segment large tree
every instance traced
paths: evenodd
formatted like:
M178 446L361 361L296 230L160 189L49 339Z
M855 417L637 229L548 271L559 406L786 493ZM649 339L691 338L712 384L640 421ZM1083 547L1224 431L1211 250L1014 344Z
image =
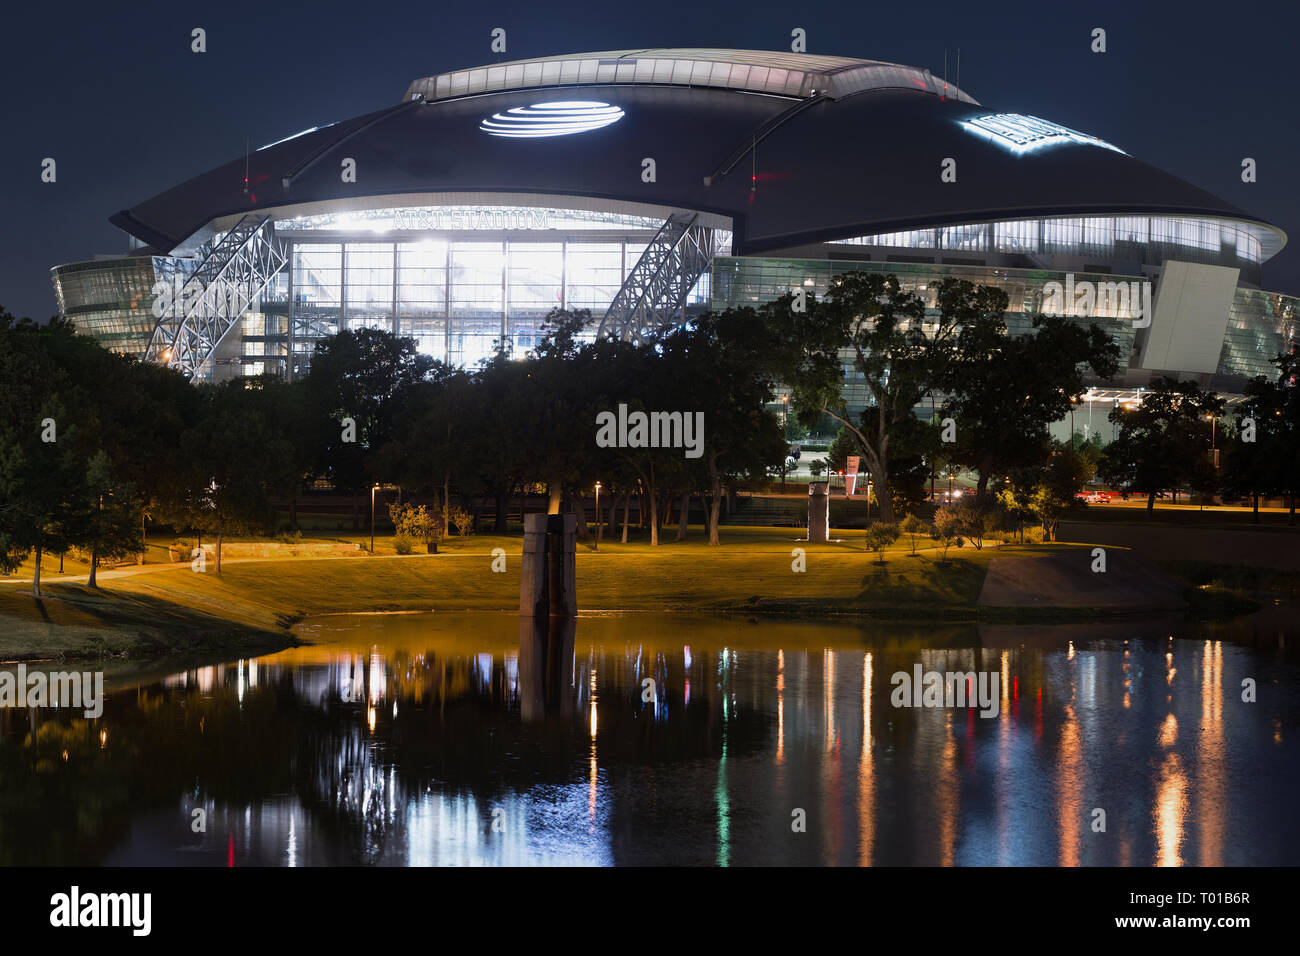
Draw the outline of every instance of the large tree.
M223 538L231 534L268 533L274 526L275 515L272 499L294 493L300 480L290 440L276 428L268 407L271 401L256 379L237 379L202 389L202 411L196 423L184 436L182 445L188 466L185 496L177 501L169 517L176 523L216 535L216 573L221 571Z
M1120 350L1107 333L1092 323L1085 327L1066 317L1033 316L1030 332L1009 336L1005 319L1006 295L999 290L993 297L995 306L964 322L957 338L956 356L944 373L941 384L948 396L942 414L952 419L957 437L952 450L959 463L978 472L977 499L985 500L990 477L1040 461L1050 425L1065 417L1084 389L1085 367L1095 378L1112 379L1119 367Z
M953 359L958 329L988 313L1000 313L1006 304L999 291L947 278L938 285L935 314L928 314L924 299L903 289L895 276L855 272L835 277L826 298L819 301L801 294L788 295L766 307L769 319L782 334L782 378L791 386L792 406L805 424L811 425L826 413L847 429L873 481L880 502L882 521L893 521L894 506L891 483L895 476L895 445L914 433L913 410L927 393L938 387L942 373ZM845 395L845 371L840 352L847 349L855 379L865 388L865 409L853 413Z
M18 320L0 308L0 567L10 573L34 553L33 595L41 596L41 559L45 552L64 552L73 542L79 521L88 509L85 461L90 451L82 423L86 407L76 386L54 358L50 337L73 334L70 328L56 320L44 328L28 319Z
M1296 498L1300 490L1300 392L1294 384L1296 375L1300 373L1300 363L1294 353L1280 353L1272 359L1278 370L1275 377L1256 376L1244 387L1245 400L1231 430L1222 435L1222 458L1221 483L1225 492L1249 495L1252 499L1255 522L1259 521L1258 507L1260 495L1279 494L1287 496L1290 513L1290 523L1295 524Z
M309 407L309 431L314 473L331 481L342 494L358 494L373 482L390 477L379 473L375 453L393 437L393 419L406 391L427 378L435 360L418 352L415 340L380 329L345 330L318 342L303 386ZM354 508L354 524L359 519L360 507Z
M1147 495L1147 510L1152 511L1157 495L1193 481L1210 454L1210 418L1218 419L1225 404L1223 399L1194 382L1160 376L1145 390L1141 401L1132 408L1116 407L1109 418L1119 426L1118 436L1106 448L1100 470L1107 480L1124 485Z
M706 519L709 544L719 545L720 505L724 487L741 478L757 478L783 460L787 447L779 417L764 407L773 402L775 366L771 358L781 344L772 325L763 321L753 309L708 313L667 335L655 356L682 407L704 413L701 468L684 459L681 470L686 488L705 479L710 501Z

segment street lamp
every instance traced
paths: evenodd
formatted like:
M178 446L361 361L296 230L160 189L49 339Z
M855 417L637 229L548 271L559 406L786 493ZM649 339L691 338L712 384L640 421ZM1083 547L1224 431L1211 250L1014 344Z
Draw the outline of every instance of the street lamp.
M375 509L375 492L381 487L377 482L372 485L371 502L371 524L370 547L370 552L373 556L374 550Z
M597 526L593 551L598 551L599 542L603 523L600 508L599 500L601 484L598 480L595 484L595 509Z
M786 432L788 412L789 394L784 394L779 398L782 405L781 427L782 425L782 438L784 445L784 450L782 463L781 490L783 494L786 489L786 483L787 465L789 457L789 447Z

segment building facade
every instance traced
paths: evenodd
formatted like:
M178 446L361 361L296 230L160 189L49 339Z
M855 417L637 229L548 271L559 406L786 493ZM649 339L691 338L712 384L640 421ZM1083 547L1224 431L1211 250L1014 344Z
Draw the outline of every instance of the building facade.
M1297 299L1261 289L1261 267L1287 240L1281 229L1129 156L1115 145L1044 119L990 109L922 69L875 61L759 51L641 50L543 58L447 73L414 81L398 105L272 143L111 217L136 246L126 255L58 266L51 271L60 313L110 346L209 380L252 374L302 375L318 339L343 329L378 326L414 338L420 350L448 363L471 366L502 348L520 355L537 344L545 315L554 307L591 310L590 333L635 338L709 308L760 305L797 288L824 294L833 275L850 270L890 272L923 297L948 275L1006 290L1013 335L1037 312L1056 310L1102 325L1122 348L1124 365L1114 381L1093 383L1097 400L1135 400L1154 375L1173 373L1232 395L1293 341ZM1053 299L1053 287L1132 289L1132 298ZM846 366L850 406L866 399ZM879 149L879 129L889 129L891 149Z

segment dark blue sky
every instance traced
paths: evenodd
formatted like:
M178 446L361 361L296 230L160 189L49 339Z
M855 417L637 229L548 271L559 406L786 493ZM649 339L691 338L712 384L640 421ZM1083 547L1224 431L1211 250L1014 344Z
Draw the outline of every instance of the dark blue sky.
M961 47L961 85L988 107L1036 115L1100 137L1281 227L1293 237L1287 248L1264 268L1264 288L1300 295L1300 76L1295 49L1300 4L1287 2L947 3L679 2L403 4L317 0L309 4L50 3L7 6L0 50L3 131L0 157L0 306L43 320L56 310L47 271L55 264L125 251L125 237L107 223L107 216L243 153L246 137L255 148L301 130L397 103L413 78L498 60L488 49L491 29L508 30L508 59L594 50L646 47L725 47L788 50L793 27L806 29L810 52L883 59L943 71L944 49ZM1259 182L1242 184L1239 164L1246 155L1258 160ZM208 53L190 53L190 30L199 25L208 31ZM1092 28L1107 29L1108 53L1089 52ZM57 159L58 183L40 182L42 158Z

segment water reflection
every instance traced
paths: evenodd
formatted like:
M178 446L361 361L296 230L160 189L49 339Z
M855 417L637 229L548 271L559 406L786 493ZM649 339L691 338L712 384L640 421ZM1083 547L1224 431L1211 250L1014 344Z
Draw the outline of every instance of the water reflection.
M1148 865L1295 864L1300 856L1300 827L1289 807L1300 769L1285 731L1300 715L1296 662L1253 623L1241 643L1220 626L1177 633L1163 623L1082 628L912 628L657 616L595 617L543 626L495 615L320 618L303 629L314 646L112 686L101 719L88 721L53 711L0 709L0 859L5 863L366 864L539 864ZM919 664L927 671L987 671L999 677L999 716L983 719L976 708L895 708L891 675ZM1258 681L1259 702L1241 702L1242 678Z

